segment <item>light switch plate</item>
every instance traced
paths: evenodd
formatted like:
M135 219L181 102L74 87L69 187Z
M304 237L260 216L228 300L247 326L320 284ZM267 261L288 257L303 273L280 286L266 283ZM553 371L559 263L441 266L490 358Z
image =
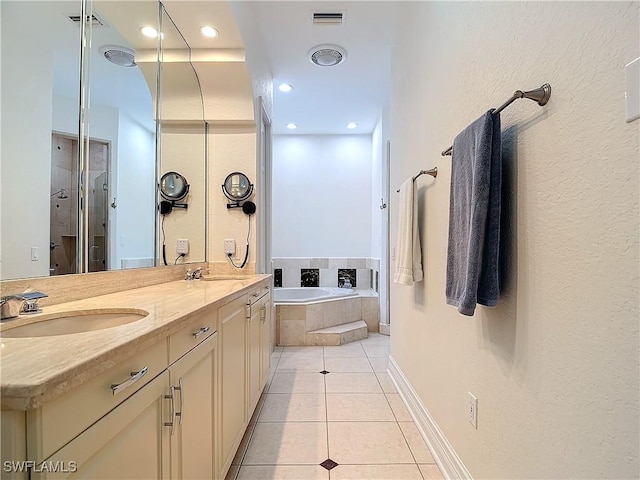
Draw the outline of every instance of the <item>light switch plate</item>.
M625 94L626 102L626 122L629 123L640 118L640 56L625 66L626 78L626 90Z

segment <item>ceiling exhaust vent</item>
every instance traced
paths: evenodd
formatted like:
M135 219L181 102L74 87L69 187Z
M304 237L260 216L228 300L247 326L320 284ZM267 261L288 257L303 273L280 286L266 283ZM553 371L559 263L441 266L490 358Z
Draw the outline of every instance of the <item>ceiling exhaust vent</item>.
M320 45L311 49L308 53L308 59L314 64L323 67L331 67L339 64L346 59L346 51L341 47L334 45Z
M345 19L345 12L312 12L312 24L337 25L342 25Z
M107 24L101 18L94 14L92 14L91 17L91 24L94 26L104 26ZM80 25L82 19L81 15L68 15L68 17L74 24L79 25Z

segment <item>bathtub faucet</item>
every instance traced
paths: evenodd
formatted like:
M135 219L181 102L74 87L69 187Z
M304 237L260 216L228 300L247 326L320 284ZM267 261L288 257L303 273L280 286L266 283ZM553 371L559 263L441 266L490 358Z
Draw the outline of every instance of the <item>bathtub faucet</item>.
M350 283L350 279L347 277L343 277L342 280L343 280L343 284L338 286L342 287L340 288L352 288L352 284Z

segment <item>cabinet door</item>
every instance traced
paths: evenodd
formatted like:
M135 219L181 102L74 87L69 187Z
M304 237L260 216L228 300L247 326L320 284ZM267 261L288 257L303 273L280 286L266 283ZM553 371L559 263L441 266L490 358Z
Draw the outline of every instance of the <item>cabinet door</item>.
M220 447L220 478L224 477L231 463L242 438L247 424L246 407L246 346L247 316L247 297L243 296L223 306L218 310L219 330L219 354L220 390L218 411Z
M215 468L214 427L214 413L216 393L215 389L216 355L217 334L213 334L169 368L170 381L172 386L171 390L177 411L177 421L171 437L171 479L190 479L197 480L214 478Z
M63 478L80 479L162 479L169 478L169 440L170 430L164 423L170 421L170 404L165 395L169 387L169 374L165 371L34 469L31 475L31 479L59 479Z
M261 388L264 388L270 369L270 365L272 349L272 306L270 293L262 298L261 315L260 340L260 384Z
M247 336L247 363L248 367L247 378L247 391L248 395L247 412L247 418L250 418L258 402L261 392L261 375L260 364L261 358L260 351L261 343L260 339L261 329L261 315L262 309L261 302L259 301L252 305L251 312L251 316L249 320Z

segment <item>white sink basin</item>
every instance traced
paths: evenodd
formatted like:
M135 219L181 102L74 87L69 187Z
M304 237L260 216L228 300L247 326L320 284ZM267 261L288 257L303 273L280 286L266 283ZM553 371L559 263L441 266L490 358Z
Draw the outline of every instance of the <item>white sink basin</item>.
M148 312L136 309L94 309L89 310L62 312L38 316L33 322L16 326L5 325L0 332L0 337L9 338L24 338L63 335L86 332L110 328L134 322L147 316Z

